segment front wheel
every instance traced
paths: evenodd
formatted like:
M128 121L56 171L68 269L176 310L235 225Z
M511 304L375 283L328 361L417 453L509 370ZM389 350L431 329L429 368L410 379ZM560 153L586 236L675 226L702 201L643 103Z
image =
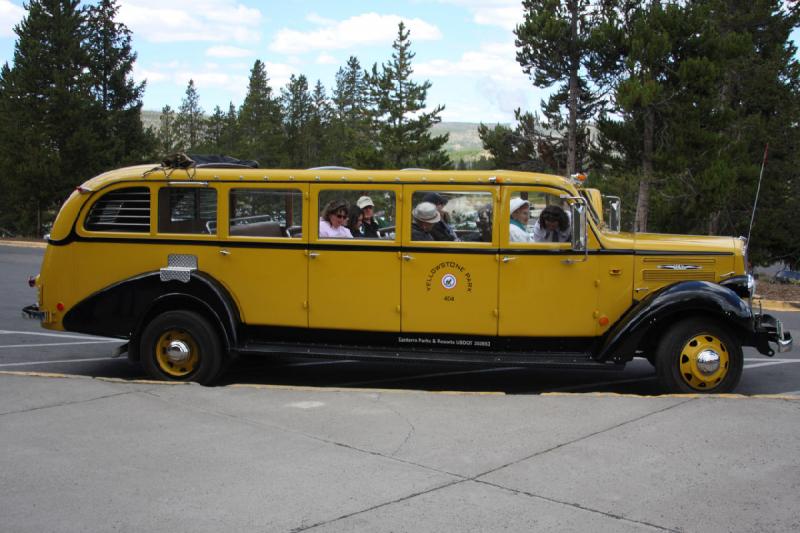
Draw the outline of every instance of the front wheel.
M661 386L669 393L725 393L733 391L741 377L743 366L743 354L740 342L728 332L726 328L717 322L695 319L680 322L671 327L664 336L656 352L656 372Z
M142 332L140 350L141 361L146 371L155 379L173 381L192 381L207 385L211 384L219 375L223 366L223 356L221 343L215 329L203 316L191 311L177 310L162 313L149 322Z

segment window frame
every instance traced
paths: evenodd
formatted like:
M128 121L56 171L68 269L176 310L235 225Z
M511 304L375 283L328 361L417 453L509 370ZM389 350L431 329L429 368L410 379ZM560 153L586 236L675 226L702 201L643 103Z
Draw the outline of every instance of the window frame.
M311 206L308 211L309 217L310 242L320 245L331 244L353 246L368 246L375 247L400 245L400 233L398 229L402 227L403 219L403 192L402 185L381 183L370 184L342 182L344 183L326 183L312 184L310 194ZM319 203L320 193L327 190L359 191L367 195L372 191L388 191L394 193L395 205L395 235L393 239L346 238L319 238L319 229L320 212L322 207ZM311 223L312 212L315 223Z
M427 184L423 185L409 184L403 186L403 192L404 198L408 198L407 206L403 213L406 219L403 224L403 231L402 246L407 247L441 248L445 249L451 248L474 249L478 250L485 249L497 249L499 241L497 225L499 186L488 184L440 183L438 184ZM448 193L453 192L474 192L488 193L491 195L492 213L492 242L472 241L417 241L411 240L411 226L413 218L411 214L414 207L412 199L415 193L440 192Z
M530 248L557 251L568 250L572 250L573 245L570 233L570 241L557 243L547 242L510 242L510 204L511 198L514 193L525 192L538 192L558 197L568 193L564 191L545 186L529 185L509 185L503 187L502 194L502 206L501 213L502 219L509 221L503 225L501 232L501 248Z
M309 196L307 183L259 183L244 182L232 184L226 184L219 189L224 198L224 202L220 202L220 212L224 209L224 213L218 213L220 221L225 221L222 227L218 226L220 237L233 242L248 241L285 243L308 243L309 217L308 200ZM295 191L301 193L301 237L278 236L234 235L230 234L230 225L231 215L230 211L232 195L236 190Z
M154 233L154 213L157 208L157 202L153 194L153 189L150 184L138 182L121 182L96 191L97 196L85 205L82 209L75 227L76 233L79 235L98 237L122 237L135 239L152 236ZM108 231L87 228L86 223L89 215L96 204L101 201L109 194L124 189L131 189L134 188L143 188L148 190L149 198L149 227L148 231L135 232L118 230Z

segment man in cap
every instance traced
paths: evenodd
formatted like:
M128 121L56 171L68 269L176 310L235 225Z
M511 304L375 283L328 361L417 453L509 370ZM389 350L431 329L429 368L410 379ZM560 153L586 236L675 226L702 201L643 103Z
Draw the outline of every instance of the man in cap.
M422 201L434 204L440 216L440 220L436 224L430 232L434 240L439 241L455 241L459 240L451 227L447 222L448 218L448 214L443 209L448 201L444 196L436 192L430 192L425 194Z
M531 238L528 232L527 227L530 217L530 205L527 200L520 198L513 198L510 203L510 217L509 242L531 242Z
M361 229L362 236L368 238L379 238L379 225L375 219L374 214L374 204L369 196L360 196L355 204L362 210L363 218Z
M420 202L412 211L411 237L413 241L431 241L435 240L431 233L432 229L442 219L435 205L429 202Z

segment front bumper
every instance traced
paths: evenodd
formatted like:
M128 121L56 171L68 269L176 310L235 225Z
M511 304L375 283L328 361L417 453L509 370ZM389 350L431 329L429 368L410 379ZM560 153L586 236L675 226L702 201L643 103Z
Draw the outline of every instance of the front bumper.
M22 309L22 317L30 319L37 319L44 322L47 317L47 313L40 310L37 304L33 304L28 306L27 306Z
M759 352L765 355L772 356L775 354L769 343L772 342L776 344L779 353L783 353L791 351L793 342L790 332L785 330L781 321L771 315L766 314L756 315L755 326L755 345Z

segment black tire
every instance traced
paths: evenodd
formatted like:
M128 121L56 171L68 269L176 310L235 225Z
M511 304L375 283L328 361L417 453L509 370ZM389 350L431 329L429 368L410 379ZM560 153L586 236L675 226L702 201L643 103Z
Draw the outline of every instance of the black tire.
M733 391L740 381L743 367L743 354L740 341L731 334L727 328L715 321L703 319L689 319L677 323L667 330L657 349L655 366L660 385L667 393L727 393ZM698 355L708 351L718 356L717 370L711 373L707 366L704 372L698 364Z
M171 381L191 381L206 385L212 384L219 376L223 370L226 357L223 353L222 344L215 328L201 315L192 311L177 310L165 312L157 316L146 325L141 336L140 351L140 360L146 371L155 379ZM166 347L174 343L186 350L181 356L187 358L181 362L167 356Z

